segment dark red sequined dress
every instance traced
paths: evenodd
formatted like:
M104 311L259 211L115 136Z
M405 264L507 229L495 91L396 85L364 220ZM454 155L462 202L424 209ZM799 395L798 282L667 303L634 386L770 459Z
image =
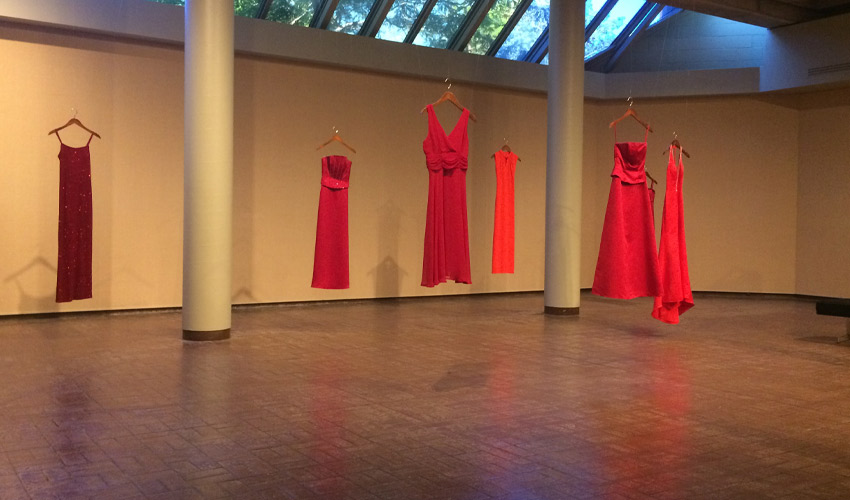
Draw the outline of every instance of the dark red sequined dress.
M92 199L90 153L89 147L93 134L84 147L71 147L63 143L56 132L61 145L58 157L60 161L60 178L56 302L66 302L92 297Z

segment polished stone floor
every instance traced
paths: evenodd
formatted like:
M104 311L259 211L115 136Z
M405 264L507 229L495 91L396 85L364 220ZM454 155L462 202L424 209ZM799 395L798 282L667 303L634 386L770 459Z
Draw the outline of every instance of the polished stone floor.
M545 317L540 293L237 309L232 340L198 345L181 341L179 313L114 314L0 320L0 497L4 499L213 499L217 498L368 499L583 499L848 498L850 494L850 346L835 341L847 332L844 319L814 315L814 303L790 299L702 296L678 326L663 325L649 317L650 300L617 301L584 296L580 318Z

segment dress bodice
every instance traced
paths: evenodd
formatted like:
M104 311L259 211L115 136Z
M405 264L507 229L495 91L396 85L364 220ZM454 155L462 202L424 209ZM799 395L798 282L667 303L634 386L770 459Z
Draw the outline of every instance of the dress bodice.
M645 166L645 162L647 146L645 142L624 142L622 143L615 143L615 158L614 167L611 176L619 178L624 184L638 184L646 182Z
M351 161L345 156L333 155L322 158L322 175L321 184L331 189L347 189L349 184Z
M468 166L468 140L467 127L469 115L469 111L464 109L453 130L447 135L438 120L431 104L426 107L428 114L428 134L423 143L423 150L425 154L428 169L433 171L459 169L466 170Z

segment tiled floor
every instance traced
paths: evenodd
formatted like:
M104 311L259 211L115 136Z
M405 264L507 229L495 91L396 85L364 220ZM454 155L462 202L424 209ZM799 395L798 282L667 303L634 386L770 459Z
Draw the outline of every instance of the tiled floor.
M0 328L0 499L146 498L437 499L712 498L847 498L850 494L850 347L834 341L846 332L844 319L816 316L813 303L786 299L700 297L678 327L651 320L649 300L615 301L584 296L580 318L544 317L541 294L238 309L235 313L233 339L218 343L182 343L178 313L92 315L53 319L3 319Z

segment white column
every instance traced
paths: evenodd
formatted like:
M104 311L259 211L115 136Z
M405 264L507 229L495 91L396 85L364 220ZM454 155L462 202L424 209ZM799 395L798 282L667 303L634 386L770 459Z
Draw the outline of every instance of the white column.
M580 302L580 258L584 80L584 2L568 0L550 2L548 94L545 261L544 312L554 314L578 314Z
M220 340L229 338L231 325L232 223L234 44L234 2L227 0L187 0L185 5L184 188L183 305L183 339L188 340Z

